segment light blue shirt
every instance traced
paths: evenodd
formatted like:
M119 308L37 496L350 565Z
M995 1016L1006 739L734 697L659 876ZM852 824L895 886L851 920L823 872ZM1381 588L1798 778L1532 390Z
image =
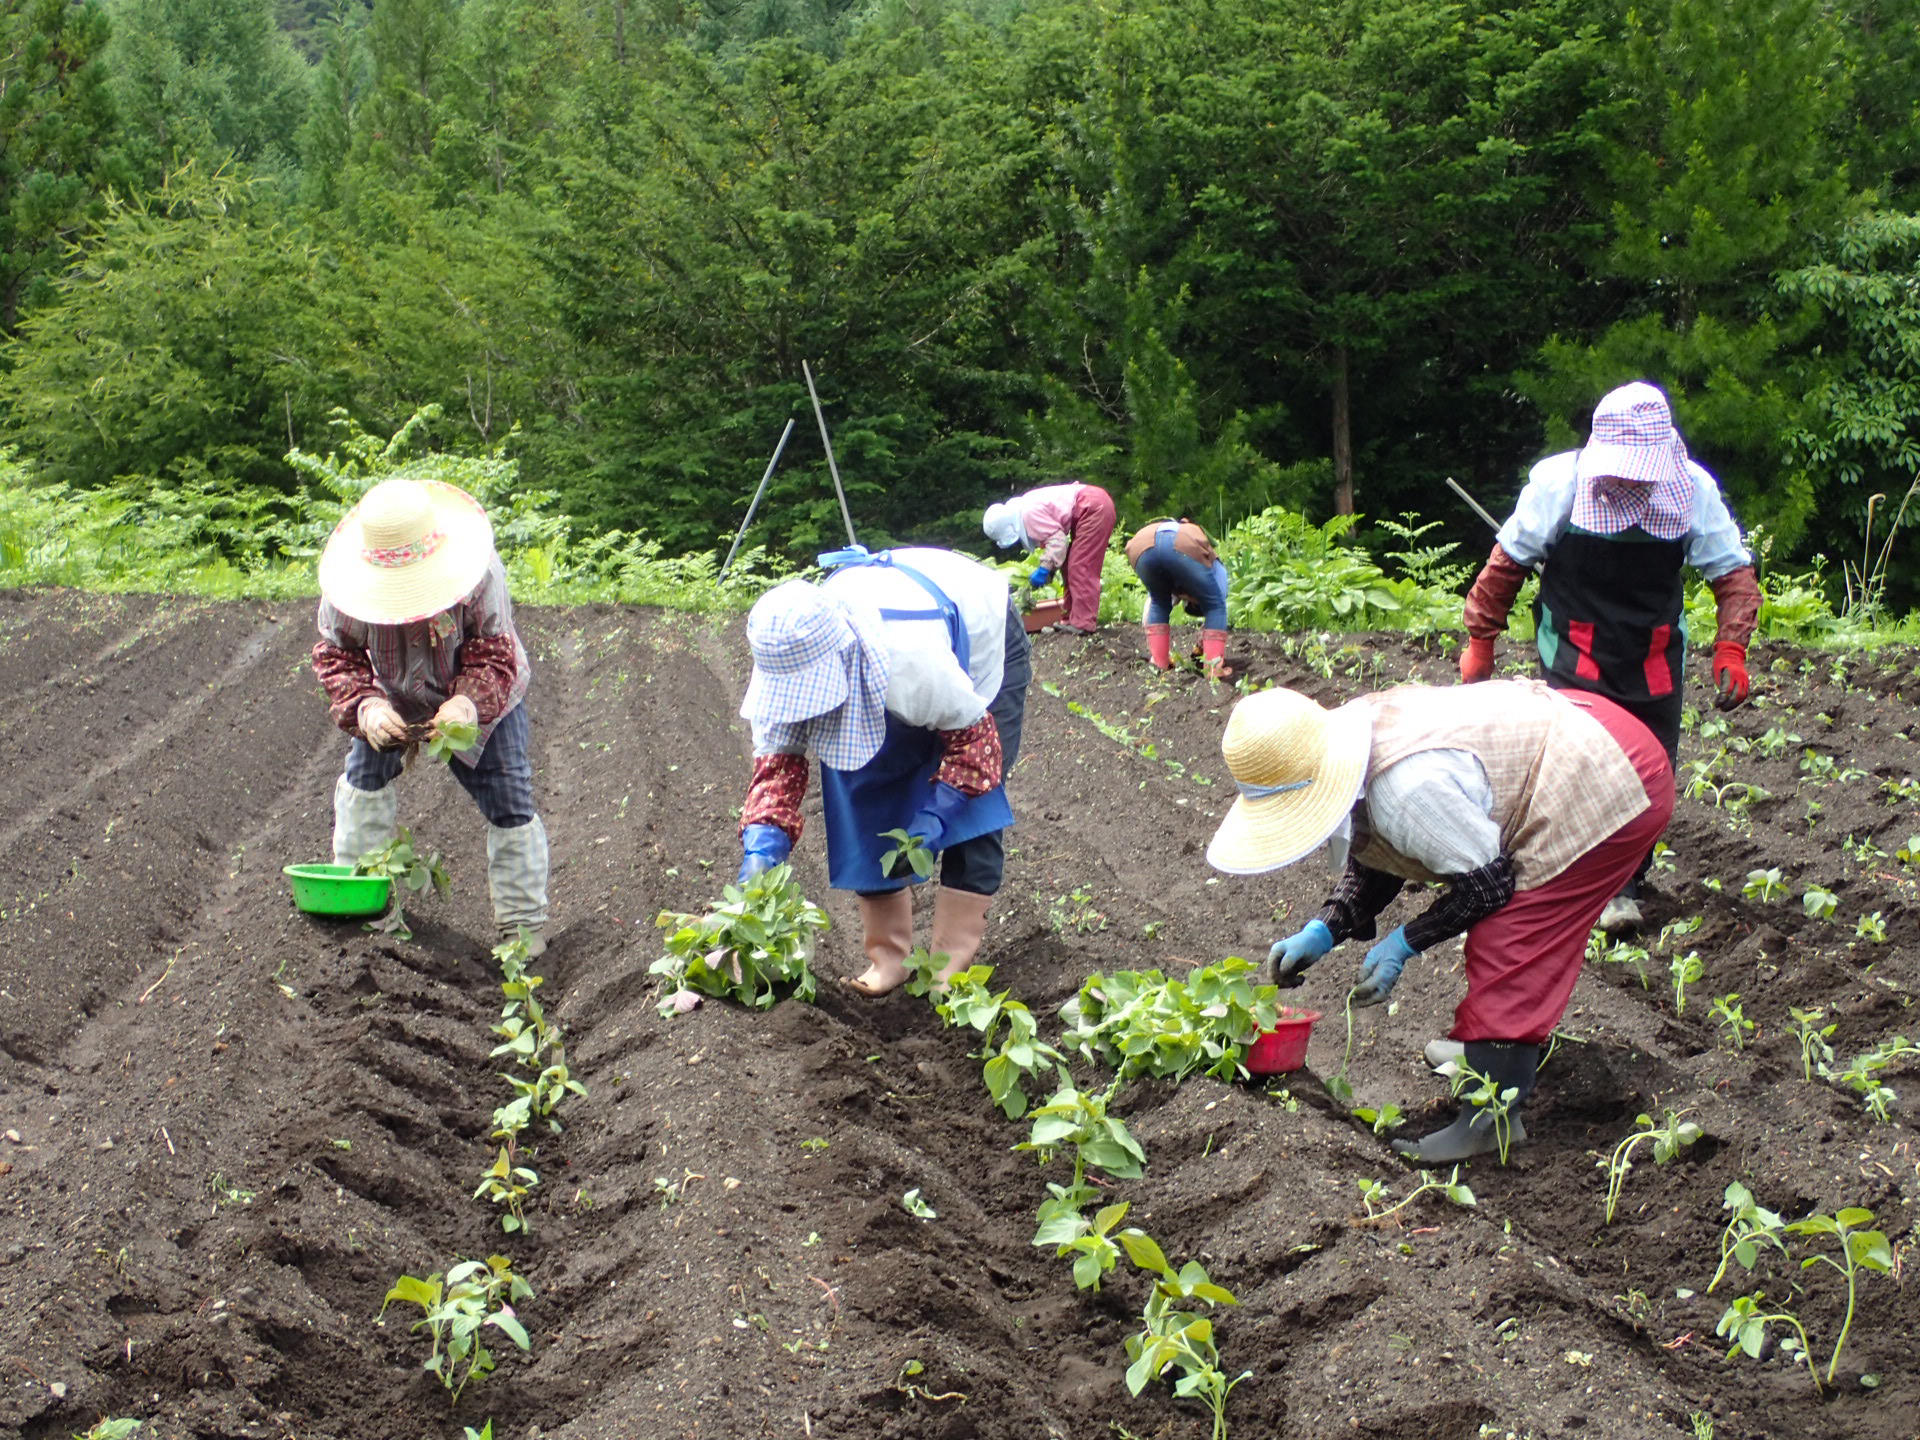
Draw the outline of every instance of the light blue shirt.
M1538 567L1568 527L1577 493L1576 465L1578 450L1549 456L1534 466L1509 518L1498 533L1498 543L1515 562L1532 569ZM1714 476L1689 458L1687 465L1694 482L1691 524L1685 539L1687 561L1710 582L1753 563Z

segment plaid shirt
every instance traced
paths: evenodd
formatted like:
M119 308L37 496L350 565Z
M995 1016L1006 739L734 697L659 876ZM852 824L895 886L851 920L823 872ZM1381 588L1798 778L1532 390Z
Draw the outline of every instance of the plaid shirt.
M407 723L425 722L455 693L473 699L481 727L480 747L458 758L470 764L484 748L497 722L524 699L530 679L530 662L515 628L503 566L496 554L482 582L464 600L426 620L400 625L373 625L348 617L322 598L316 623L321 638L312 651L313 667L327 693L333 722L349 734L357 735L360 702L377 695L389 699Z

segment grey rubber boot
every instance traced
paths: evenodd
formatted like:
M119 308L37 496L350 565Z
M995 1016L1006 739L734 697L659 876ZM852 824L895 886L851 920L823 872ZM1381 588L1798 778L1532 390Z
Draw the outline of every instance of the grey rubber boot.
M365 791L353 786L346 776L337 777L334 799L333 859L337 865L354 865L364 855L392 843L397 833L397 796L391 784L378 791Z
M489 884L497 930L502 940L512 939L523 929L527 932L529 959L545 951L543 931L548 919L549 843L542 819L537 815L527 824L507 829L489 824L487 838Z
M1518 1091L1509 1103L1507 1143L1509 1150L1528 1139L1519 1111L1534 1087L1541 1047L1532 1044L1477 1041L1464 1044L1463 1064L1491 1078L1503 1093L1510 1089ZM1463 1098L1460 1113L1450 1125L1417 1141L1394 1141L1394 1150L1422 1165L1448 1164L1499 1151L1501 1145L1492 1110L1468 1104Z

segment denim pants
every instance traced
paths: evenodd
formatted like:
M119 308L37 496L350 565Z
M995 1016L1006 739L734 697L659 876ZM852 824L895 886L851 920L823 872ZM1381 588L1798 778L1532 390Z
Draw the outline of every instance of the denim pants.
M1198 561L1175 550L1172 532L1157 535L1155 544L1142 553L1135 567L1149 597L1144 619L1147 624L1168 624L1176 595L1186 597L1204 610L1204 628L1219 630L1227 629L1227 593L1219 575Z

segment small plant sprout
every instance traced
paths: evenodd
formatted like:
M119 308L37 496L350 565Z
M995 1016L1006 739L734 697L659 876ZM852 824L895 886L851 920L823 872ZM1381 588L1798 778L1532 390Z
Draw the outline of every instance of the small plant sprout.
M1403 1122L1403 1114L1400 1108L1391 1102L1386 1102L1377 1107L1357 1107L1353 1111L1354 1116L1369 1126L1376 1135L1387 1136Z
M104 1418L85 1431L76 1433L73 1440L125 1440L140 1430L144 1422L136 1418Z
M1782 727L1770 727L1754 744L1763 756L1770 758L1778 757L1788 749L1801 743L1803 737L1788 732Z
M495 1368L494 1357L480 1341L481 1330L491 1327L506 1335L522 1351L529 1349L529 1339L513 1307L534 1294L524 1279L512 1272L508 1259L495 1255L484 1261L463 1262L425 1279L402 1275L387 1294L377 1321L395 1301L418 1305L425 1315L410 1328L429 1332L432 1349L422 1368L437 1376L456 1402L469 1382L483 1378Z
M922 1220L932 1220L937 1218L937 1212L922 1196L918 1187L905 1191L901 1199L902 1208L908 1213Z
M1767 869L1756 869L1749 871L1741 890L1744 897L1771 904L1788 894L1788 887L1783 880L1780 868L1775 867Z
M1873 911L1859 916L1856 923L1856 938L1865 940L1874 944L1885 944L1888 938L1887 926L1881 911Z
M1704 977L1704 966L1697 951L1690 951L1683 955L1675 956L1670 963L1676 1014L1684 1014L1687 986L1698 982Z
M1743 1050L1745 1036L1755 1030L1755 1024L1744 1017L1738 991L1713 999L1709 1012L1710 1019L1716 1020L1726 1029L1730 1049L1736 1052Z
M1365 1212L1360 1223L1375 1223L1383 1221L1407 1206L1424 1193L1435 1190L1454 1205L1471 1208L1478 1204L1469 1186L1459 1182L1459 1166L1455 1165L1448 1180L1439 1180L1434 1171L1418 1170L1416 1187L1397 1203L1376 1210L1376 1206L1390 1199L1389 1187L1383 1182L1369 1178L1360 1178L1358 1182Z
M686 992L733 999L757 1009L771 1008L786 994L804 1003L813 1001L818 984L809 964L816 932L829 928L826 912L806 899L788 864L774 866L742 883L725 885L721 902L703 916L662 912L655 923L670 931L665 955L653 962L648 972L661 977L664 992L658 1009L664 1017L685 1011L682 999Z
M893 847L880 857L880 870L883 875L892 875L899 864L904 863L916 877L924 881L932 876L935 864L935 855L923 837L913 835L902 828L882 832L881 838L893 842Z
M1101 1207L1090 1223L1078 1210L1059 1210L1043 1223L1031 1242L1035 1246L1054 1244L1058 1258L1072 1257L1076 1288L1099 1291L1102 1280L1116 1265L1121 1249L1112 1234L1130 1208L1128 1201Z
M453 721L438 725L428 740L426 749L430 758L443 763L449 762L455 754L464 754L475 748L479 741L480 727L475 723Z
M1889 778L1882 783L1881 790L1886 797L1886 804L1895 806L1920 802L1920 780L1912 776Z
M1141 1329L1126 1339L1126 1350L1132 1362L1125 1374L1129 1393L1138 1396L1148 1383L1172 1370L1179 1372L1173 1386L1177 1397L1202 1399L1212 1411L1211 1440L1226 1440L1225 1405L1232 1390L1253 1372L1247 1370L1230 1380L1220 1368L1211 1317L1194 1306L1197 1300L1212 1306L1238 1304L1233 1294L1212 1282L1201 1262L1191 1261L1175 1272L1157 1243L1136 1228L1121 1232L1121 1241L1135 1265L1158 1276L1144 1308Z
M402 941L411 940L411 931L404 921L403 895L447 894L450 889L450 876L437 850L421 857L408 827L397 828L394 839L386 845L362 855L354 867L354 874L386 877L393 882L393 903L387 916L368 924L367 928L391 934Z
M1825 920L1831 919L1838 907L1839 900L1835 893L1816 884L1811 886L1803 893L1802 902L1804 911L1809 918Z
M1920 1047L1916 1047L1903 1036L1895 1035L1872 1049L1854 1057L1843 1070L1836 1071L1830 1066L1818 1066L1823 1077L1854 1090L1861 1098L1861 1102L1878 1123L1892 1123L1891 1109L1896 1097L1895 1092L1879 1079L1879 1072L1900 1059L1920 1052Z
M1663 841L1656 841L1653 849L1651 870L1658 873L1672 873L1677 869L1673 849Z
M1802 1260L1803 1271L1821 1263L1843 1275L1847 1286L1847 1303L1843 1323L1832 1352L1826 1374L1826 1383L1832 1385L1855 1313L1857 1280L1862 1269L1890 1273L1893 1268L1893 1258L1887 1236L1879 1230L1864 1228L1874 1224L1873 1212L1859 1207L1845 1207L1830 1215L1816 1213L1786 1226L1788 1233L1809 1237L1832 1236L1838 1248L1839 1259L1820 1253Z
M463 1433L462 1440L494 1440L492 1422L489 1418L478 1431L470 1426L463 1426Z
M1598 1160L1598 1167L1607 1172L1608 1180L1603 1223L1610 1224L1615 1215L1624 1181L1633 1167L1632 1154L1643 1144L1652 1143L1655 1164L1664 1165L1701 1138L1703 1131L1699 1125L1680 1119L1688 1111L1667 1109L1664 1113L1664 1125L1657 1125L1649 1115L1643 1113L1636 1118L1636 1131L1618 1143L1609 1156Z
M1761 1247L1766 1245L1786 1255L1783 1218L1777 1213L1759 1206L1746 1186L1735 1180L1725 1188L1722 1208L1731 1212L1721 1239L1721 1256L1719 1265L1705 1291L1710 1295L1725 1276L1730 1262L1736 1261L1749 1271L1754 1269Z
M1834 1052L1829 1041L1837 1029L1837 1023L1820 1024L1827 1017L1823 1007L1800 1008L1789 1007L1790 1027L1799 1046L1803 1062L1803 1076L1810 1083L1816 1069L1825 1075L1833 1061Z
M1644 989L1649 988L1647 968L1651 953L1644 947L1622 940L1614 940L1604 932L1596 930L1589 937L1588 956L1604 963L1624 965L1631 968Z
M1806 1365L1817 1393L1822 1390L1821 1380L1812 1360L1806 1332L1798 1317L1790 1310L1767 1311L1764 1291L1736 1298L1717 1321L1715 1334L1733 1341L1726 1358L1743 1351L1752 1359L1759 1359L1764 1353L1768 1327L1775 1323L1791 1326L1795 1337L1781 1342L1781 1349Z
M1490 1114L1501 1166L1508 1164L1512 1134L1511 1108L1519 1093L1516 1086L1502 1090L1491 1077L1476 1070L1463 1060L1456 1062L1457 1069L1450 1082L1453 1095Z

